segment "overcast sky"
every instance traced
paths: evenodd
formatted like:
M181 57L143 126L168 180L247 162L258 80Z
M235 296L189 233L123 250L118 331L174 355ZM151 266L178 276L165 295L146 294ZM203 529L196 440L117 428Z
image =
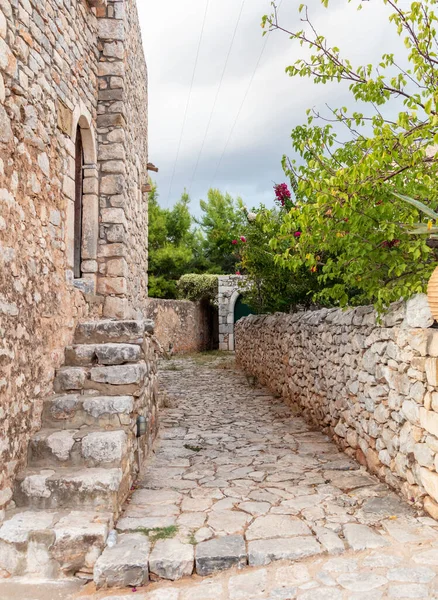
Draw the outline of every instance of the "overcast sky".
M270 0L246 0L214 112L212 110L243 0L209 0L205 27L180 150L171 189L171 184L207 0L139 0L138 4L149 76L149 159L161 169L155 177L158 184L161 204L169 207L178 199L185 188L190 189L193 213L198 212L199 199L206 197L208 189L213 186L243 198L248 206L271 205L273 198L272 184L285 181L280 162L284 153L292 155L290 137L292 128L306 120L305 109L313 106L323 108L326 101L337 107L347 102L344 88L337 86L316 86L310 80L289 78L284 69L302 55L303 50L281 32L272 32L261 55L266 40L260 26L262 15L270 11ZM326 10L316 0L309 3L310 15L320 31L349 58L360 64L371 62L390 49L396 37L387 19L388 9L381 1L365 2L360 12L345 0L334 0ZM297 0L282 0L280 22L291 29L299 27L298 4ZM194 172L210 117L211 123L196 173ZM231 137L231 130L246 93L247 97ZM255 69L261 54L259 66ZM229 143L223 155L228 138Z

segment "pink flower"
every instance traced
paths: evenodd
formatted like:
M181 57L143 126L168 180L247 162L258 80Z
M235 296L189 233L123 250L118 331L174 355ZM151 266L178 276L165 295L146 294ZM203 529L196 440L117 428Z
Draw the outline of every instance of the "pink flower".
M302 234L300 231L295 231L297 232L293 232L295 233L293 234L295 238L300 238Z
M241 235L240 240L245 243L247 241L245 237L243 235L242 237Z
M275 194L278 200L285 197L287 198L291 198L291 194L286 183L281 183L283 184L278 184L274 186Z
M236 275L239 275L240 277L241 273L240 271L236 271Z
M235 245L237 245L238 242L235 238L233 241L232 239L232 244Z
M286 201L291 201L291 192L290 192L286 183L281 183L283 184L278 184L274 185L274 189L276 198L276 201L281 204L281 206L285 207Z

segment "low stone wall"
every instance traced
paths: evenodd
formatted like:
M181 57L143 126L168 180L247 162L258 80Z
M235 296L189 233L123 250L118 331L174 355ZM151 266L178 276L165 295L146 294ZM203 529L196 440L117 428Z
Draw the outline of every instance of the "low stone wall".
M164 350L171 353L186 353L210 350L213 342L212 308L207 304L181 300L150 299L147 301L146 316L154 321L155 329L155 335Z
M423 506L433 517L438 518L438 330L431 327L433 323L425 296L421 294L405 304L394 305L379 325L372 307L362 307L352 310L325 309L313 312L246 317L236 325L236 356L239 365L261 383L296 406L300 413L332 437L340 447L393 487L400 490L412 502Z

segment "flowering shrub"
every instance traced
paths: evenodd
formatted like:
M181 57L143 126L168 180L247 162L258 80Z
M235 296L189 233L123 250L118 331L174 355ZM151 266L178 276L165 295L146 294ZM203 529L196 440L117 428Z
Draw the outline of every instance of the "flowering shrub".
M434 152L438 143L438 99L436 85L438 78L438 52L436 0L413 1L404 3L392 0L384 3L389 7L387 37L394 40L375 64L361 64L344 56L336 44L325 38L318 27L324 20L312 24L307 5L301 4L299 26L291 31L278 22L278 2L273 0L273 14L264 16L262 24L271 30L280 29L303 51L286 70L291 77L309 78L318 84L342 82L348 86L350 97L343 107L327 108L328 114L321 114L319 107L307 110L307 122L294 128L291 135L295 161L283 160L283 167L290 178L295 200L293 205L284 184L275 186L276 200L282 210L283 222L269 245L277 254L277 264L291 269L291 278L299 275L303 268L316 272L320 288L315 297L319 301L340 305L374 303L380 310L392 302L424 291L438 258L428 247L426 241L431 232L427 218L421 211L419 203L435 211L438 205L438 153ZM370 11L376 10L376 4L357 1L358 9ZM418 204L403 202L397 192L415 199ZM330 11L329 0L320 1Z
M318 289L318 283L317 278L309 268L303 267L299 272L292 274L285 263L276 260L276 252L270 247L271 238L277 239L283 220L283 209L277 209L269 210L262 206L258 211L255 220L248 223L244 237L246 241L241 247L241 259L239 273L243 272L246 277L245 289L243 293L245 303L249 304L253 310L259 313L282 311L288 312L295 307L307 307L313 304L313 295ZM286 237L281 244L282 251L286 251L289 245L289 241Z
M286 183L283 183L274 185L275 196L275 200L278 205L282 208L289 210L293 207L292 196L290 191Z
M400 244L400 240L398 239L394 239L392 240L386 240L381 244L383 248L392 248L397 246Z

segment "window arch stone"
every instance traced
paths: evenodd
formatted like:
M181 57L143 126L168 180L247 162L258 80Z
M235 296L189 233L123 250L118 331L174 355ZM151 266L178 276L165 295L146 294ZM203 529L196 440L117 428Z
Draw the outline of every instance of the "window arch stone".
M69 163L64 179L64 192L67 202L66 221L66 243L67 269L73 282L73 285L86 293L95 294L98 267L97 262L99 222L98 180L96 134L93 128L91 114L81 101L74 110L71 122L70 143ZM81 274L79 278L74 276L75 256L75 214L76 180L71 177L76 172L76 138L79 129L82 141L83 160L82 197L81 254L82 261L80 267Z

